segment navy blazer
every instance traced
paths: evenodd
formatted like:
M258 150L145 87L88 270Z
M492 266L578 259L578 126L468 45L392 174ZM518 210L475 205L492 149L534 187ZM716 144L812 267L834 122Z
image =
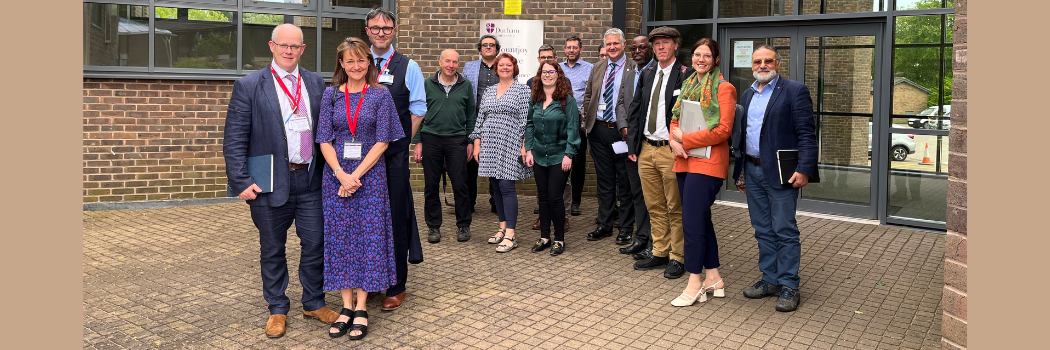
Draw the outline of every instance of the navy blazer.
M647 126L646 119L650 111L650 102L655 85L659 62L655 62L640 75L641 81L636 89L629 115L628 124L628 154L639 155L643 143L647 139L644 133ZM667 78L667 84L664 92L665 106L665 121L669 132L673 116L672 111L679 97L675 92L680 90L683 83L688 77L694 73L694 69L683 65L677 60L673 63Z
M286 203L289 195L290 174L287 137L275 82L269 65L262 69L239 79L235 82L225 121L223 150L230 193L235 197L256 182L247 174L246 161L249 157L274 154L273 192L258 194L256 199L247 201L251 206L280 206ZM299 72L309 96L312 124L311 129L315 137L325 84L321 76L300 67ZM321 171L325 161L318 144L315 143L310 169L310 190L320 190L322 180Z
M817 157L818 151L812 102L809 90L804 84L780 77L768 102L760 135L759 148L763 174L770 185L779 188L791 188L791 184L780 185L776 154L777 150L795 149L799 150L799 164L795 171L810 176L810 182L819 182L819 175L817 171ZM734 126L732 146L736 160L732 179L739 179L745 160L746 148L747 112L755 91L748 86L741 99L745 111L741 119L734 122Z

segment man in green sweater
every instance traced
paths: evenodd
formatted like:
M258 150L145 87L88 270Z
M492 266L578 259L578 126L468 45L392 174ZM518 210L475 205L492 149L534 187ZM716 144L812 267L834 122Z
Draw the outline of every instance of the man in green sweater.
M470 227L472 219L471 206L466 182L467 172L466 165L473 153L473 144L466 138L474 129L477 112L472 84L459 73L459 56L456 51L449 49L443 51L439 58L440 70L432 76L424 80L424 84L427 98L427 112L418 133L412 141L416 144L413 154L415 162L422 164L424 172L424 218L429 229L428 236L428 243L439 243L441 238L440 228L442 224L441 203L439 193L439 184L443 174L447 173L454 194L457 232L457 241L464 242L470 240Z

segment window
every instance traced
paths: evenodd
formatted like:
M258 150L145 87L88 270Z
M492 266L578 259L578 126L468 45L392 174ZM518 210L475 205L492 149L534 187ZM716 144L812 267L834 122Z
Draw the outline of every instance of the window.
M953 79L951 68L952 42L951 33L955 15L931 15L929 16L899 16L895 18L894 38L893 89L892 87L894 124L907 125L914 128L929 128L947 131L950 121L946 121L950 116L947 108L939 109L935 107L951 105L951 90ZM911 121L903 116L917 113L922 116L932 112L928 122Z
M263 68L270 64L273 56L269 48L269 42L274 28L279 24L291 23L299 26L303 30L305 47L299 63L302 68L317 72L316 17L306 16L295 16L275 14L249 13L243 13L242 38L242 68L245 73Z
M96 3L84 3L84 16L91 19L85 21L83 28L83 65L88 66L115 66L144 67L148 66L148 36L149 32L148 19L143 16L147 11L147 7L143 6L108 4Z
M235 12L227 11L161 7L156 7L155 12L154 53L154 66L158 68L226 69L237 70L236 36L237 26L234 20Z
M662 21L692 19L709 19L713 17L713 0L649 0L649 7L650 11L648 16L650 21Z
M365 21L363 18L359 19L337 18L324 18L323 20L332 22L332 26L328 28L323 28L321 36L322 47L321 56L321 67L319 71L333 73L338 61L337 56L336 49L345 38L350 37L357 37L368 41L365 31Z

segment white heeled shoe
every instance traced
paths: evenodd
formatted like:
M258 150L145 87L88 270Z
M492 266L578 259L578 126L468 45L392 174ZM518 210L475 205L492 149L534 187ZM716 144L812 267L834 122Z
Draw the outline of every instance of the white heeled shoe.
M691 296L683 292L680 296L671 301L671 305L678 307L692 306L696 301L703 302L707 301L707 296L702 286L696 295Z
M706 292L713 292L713 297L720 298L725 298L724 282L723 284L723 288L716 289L713 287L718 284L723 282L721 279L709 286L702 286L701 291L705 291L704 292L706 296Z

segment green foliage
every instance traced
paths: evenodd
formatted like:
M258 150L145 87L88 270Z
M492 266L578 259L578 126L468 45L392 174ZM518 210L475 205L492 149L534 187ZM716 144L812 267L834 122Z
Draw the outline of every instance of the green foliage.
M198 21L228 22L232 22L231 18L233 13L228 11L206 10L172 8L166 7L155 7L155 18L162 19L174 19ZM180 17L180 12L184 16Z
M192 57L188 58L184 58L180 59L173 64L173 67L178 68L188 68L211 69L224 69L225 67L220 63L214 60L208 58L198 57Z
M199 39L193 49L194 56L217 60L219 55L228 54L233 47L232 38L226 33L218 33L212 32L207 34L204 38Z
M285 23L284 15L271 14L249 13L242 13L243 22L246 24L252 24L271 25L276 26Z
M947 16L944 27L947 38L942 33L942 16L938 15L930 16L902 16L896 18L895 44L934 44L929 46L907 47L898 47L894 49L894 76L907 78L933 92L928 97L927 106L933 106L950 103L951 99L952 74L951 69L951 32L953 28L954 16ZM915 4L916 8L940 8L941 0L920 0ZM940 87L944 85L944 93L943 100L940 95ZM941 58L944 62L944 71L941 71Z

